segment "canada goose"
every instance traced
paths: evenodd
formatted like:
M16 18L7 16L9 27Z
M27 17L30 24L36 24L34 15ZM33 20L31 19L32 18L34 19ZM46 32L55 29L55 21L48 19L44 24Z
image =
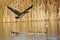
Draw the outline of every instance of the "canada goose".
M34 5L31 6L22 12L17 11L17 10L12 8L8 6L6 7L9 9L13 12L15 12L13 13L17 15L15 18L17 19L23 17L24 15L25 14L29 12L28 10L32 8L33 6Z

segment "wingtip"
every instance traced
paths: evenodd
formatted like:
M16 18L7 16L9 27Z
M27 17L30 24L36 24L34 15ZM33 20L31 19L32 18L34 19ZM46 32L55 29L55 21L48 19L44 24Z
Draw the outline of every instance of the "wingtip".
M32 6L33 6L33 5L32 4Z
M6 7L9 8L9 6Z
M7 7L9 7L8 5Z
M31 9L33 6L32 4Z

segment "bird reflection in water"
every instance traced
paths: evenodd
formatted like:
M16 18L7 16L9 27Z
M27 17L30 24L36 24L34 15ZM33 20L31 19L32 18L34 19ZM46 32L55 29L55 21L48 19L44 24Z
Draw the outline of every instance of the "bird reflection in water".
M21 33L17 32L11 32L11 35L13 36L17 36Z

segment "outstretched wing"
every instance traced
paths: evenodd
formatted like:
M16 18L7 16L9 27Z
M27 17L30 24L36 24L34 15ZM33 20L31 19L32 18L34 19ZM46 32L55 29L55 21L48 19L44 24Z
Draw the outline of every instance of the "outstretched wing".
M13 12L15 13L13 14L20 15L21 13L15 9L12 8L8 6L6 7L11 10Z
M33 7L33 5L31 6L21 13L24 13L29 12L27 11Z

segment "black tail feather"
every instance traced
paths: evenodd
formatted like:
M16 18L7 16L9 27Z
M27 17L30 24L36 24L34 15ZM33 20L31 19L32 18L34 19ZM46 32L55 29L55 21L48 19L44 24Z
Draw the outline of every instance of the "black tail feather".
M21 17L18 16L14 18L18 19Z

